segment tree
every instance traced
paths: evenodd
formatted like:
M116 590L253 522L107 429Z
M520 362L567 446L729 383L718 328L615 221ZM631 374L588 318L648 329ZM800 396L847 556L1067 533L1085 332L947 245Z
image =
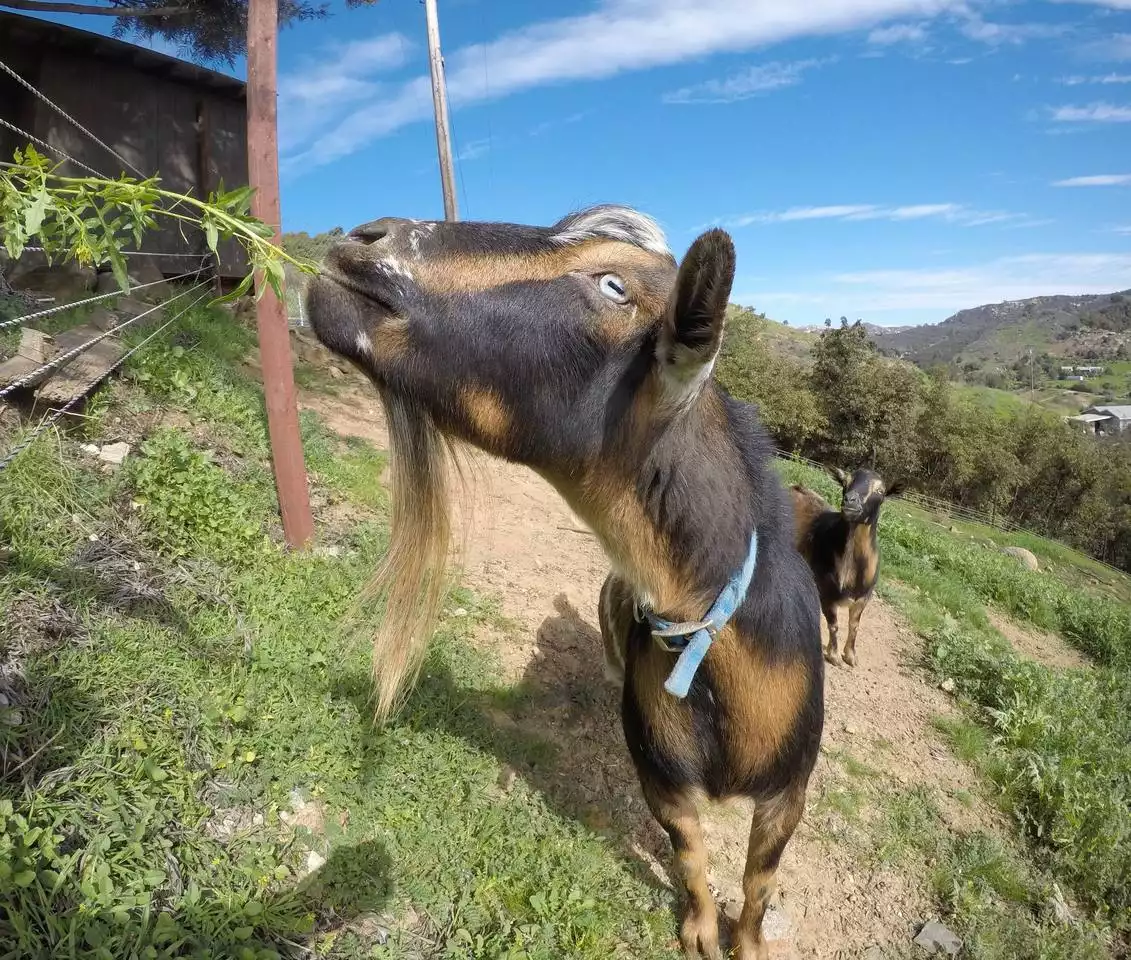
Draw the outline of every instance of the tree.
M148 40L159 38L174 45L189 59L203 63L214 62L232 65L237 57L246 53L248 0L96 0L92 2L67 2L63 0L0 0L0 7L38 12L116 17L113 34L118 37L136 36ZM278 0L279 27L328 16L328 5L307 0ZM378 0L346 0L349 7L370 5Z

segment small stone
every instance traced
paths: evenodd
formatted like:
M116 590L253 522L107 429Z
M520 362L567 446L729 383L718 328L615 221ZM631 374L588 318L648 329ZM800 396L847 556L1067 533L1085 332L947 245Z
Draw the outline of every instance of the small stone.
M80 448L83 453L94 456L98 456L100 452L99 446L95 444L83 444Z
M922 928L914 940L915 944L928 951L930 955L943 954L950 956L957 956L962 948L962 940L940 922L936 920L929 920Z
M499 788L505 793L510 793L515 783L517 776L516 772L510 765L504 765L501 770L497 782Z
M843 728L845 733L853 736L859 734L859 729L855 726L851 724L845 724Z
M783 910L771 906L766 912L763 919L762 930L764 939L769 942L782 941L786 940L790 937L792 930L792 923L787 913Z
M104 446L99 450L98 455L99 459L111 465L120 465L127 457L131 449L129 444L124 442L120 442Z
M945 678L940 685L940 689L949 694L954 693L956 686L955 681L951 678Z
M741 915L742 905L740 901L733 899L729 899L724 903L723 912L726 918L732 923L737 923Z
M258 813L253 816L252 822L254 826L262 826L265 821L263 814Z
M310 850L307 855L306 862L306 868L308 873L314 873L326 864L326 858L314 850Z
M885 954L881 947L877 945L874 945L867 948L863 955L863 960L885 960Z
M453 612L453 617L465 617L468 615L468 611L462 607L458 607Z
M331 379L341 379L344 375L341 369L332 365L327 368L327 372Z
M313 553L317 556L331 558L336 558L342 556L342 548L338 545L321 545L315 547Z

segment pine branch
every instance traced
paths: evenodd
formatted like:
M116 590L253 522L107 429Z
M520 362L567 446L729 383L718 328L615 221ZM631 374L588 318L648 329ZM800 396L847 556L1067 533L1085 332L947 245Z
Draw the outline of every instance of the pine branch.
M130 18L163 17L182 15L191 12L191 7L167 7L153 8L118 6L105 7L79 3L57 2L50 0L0 0L0 7L22 10L57 13L88 15L100 15Z

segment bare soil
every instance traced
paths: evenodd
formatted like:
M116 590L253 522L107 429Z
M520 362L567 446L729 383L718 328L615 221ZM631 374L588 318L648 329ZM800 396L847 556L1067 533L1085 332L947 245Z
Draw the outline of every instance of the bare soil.
M525 696L492 717L499 726L549 741L558 748L543 763L508 774L525 779L559 809L622 843L637 866L668 884L669 844L643 803L621 733L618 694L605 680L596 612L598 592L608 568L600 548L547 483L522 467L484 458L475 465L475 515L466 546L463 583L498 601L515 630L484 629L478 641L498 656L508 681L520 684ZM928 864L878 868L858 857L814 809L829 779L842 776L845 753L894 787L930 787L952 830L998 822L1001 818L969 792L976 775L945 749L931 722L953 711L949 696L930 684L916 665L918 644L893 609L877 598L866 610L860 628L857 668L827 668L825 737L809 795L809 810L781 861L779 904L792 921L792 943L780 943L774 956L829 959L911 955L910 942L932 911L926 884ZM300 407L316 410L333 432L388 444L379 402L370 387L352 374L335 380L333 394L300 390ZM721 904L740 899L749 820L741 802L706 812L705 825L712 857L710 875Z
M1016 652L1021 655L1053 669L1070 669L1086 667L1090 665L1089 659L1057 635L1046 633L1027 626L1023 627L999 612L987 609L987 616L992 626L1010 642Z

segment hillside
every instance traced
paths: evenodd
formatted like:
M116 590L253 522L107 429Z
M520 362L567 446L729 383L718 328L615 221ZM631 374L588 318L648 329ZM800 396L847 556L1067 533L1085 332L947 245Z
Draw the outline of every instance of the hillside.
M940 363L960 365L968 374L991 367L1007 366L1027 355L1029 350L1065 359L1111 360L1124 359L1131 353L1131 295L1126 291L1105 295L1040 297L980 306L960 311L941 323L910 327L885 328L868 325L868 331L879 348L890 354L900 355L924 367Z

